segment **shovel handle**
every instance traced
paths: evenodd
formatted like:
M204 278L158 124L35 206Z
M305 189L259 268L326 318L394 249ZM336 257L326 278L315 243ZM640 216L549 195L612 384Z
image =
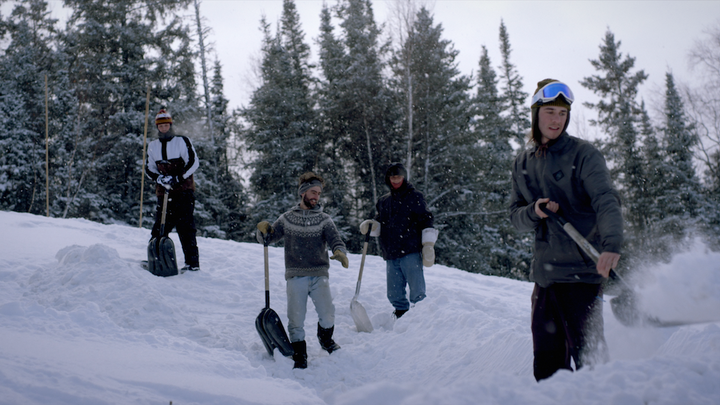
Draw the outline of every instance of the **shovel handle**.
M265 234L261 234L263 239L264 259L264 268L265 290L265 301L266 303L265 308L270 308L269 295L269 257L268 248L270 239L269 235Z
M356 298L359 294L364 265L367 251L370 237L370 230L365 234L365 240L363 245L363 249L360 266L357 284L356 285L356 289L355 296Z
M164 229L166 220L166 216L168 199L168 194L169 194L168 190L165 190L164 195L163 203L163 207L161 217L161 228L160 235L164 237Z
M546 204L539 204L540 209L551 218L560 224L565 231L577 244L596 264L598 262L600 255L596 249L577 231L575 227L558 214L547 209Z

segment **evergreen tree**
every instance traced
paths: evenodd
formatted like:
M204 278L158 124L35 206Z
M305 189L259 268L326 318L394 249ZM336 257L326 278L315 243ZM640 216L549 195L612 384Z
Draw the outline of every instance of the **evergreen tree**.
M424 193L429 207L436 217L435 226L441 230L438 246L438 262L473 270L478 268L483 260L477 256L477 249L472 248L478 232L468 212L476 211L481 193L476 175L479 171L478 163L481 158L478 140L470 130L471 103L469 98L470 78L460 75L456 60L458 54L450 41L442 38L442 24L434 25L432 16L424 6L417 12L414 25L408 34L406 42L393 59L393 70L397 79L391 82L399 95L399 100L413 99L412 114L406 115L405 119L413 119L413 149L408 151L414 162L410 176L416 188ZM405 85L408 71L413 84L411 88ZM410 88L413 92L412 97L406 93Z
M74 56L69 65L68 70L80 107L77 133L81 134L85 155L80 159L88 165L83 190L78 196L72 214L103 222L121 221L131 223L135 222L138 214L142 163L143 133L146 92L148 84L152 85L151 112L165 106L172 112L176 129L189 128L196 122L199 114L192 51L187 27L176 17L165 27L159 27L159 21L170 13L186 6L188 1L165 0L157 1L123 0L109 4L88 0L66 0L65 5L72 9L65 41L69 54ZM151 198L151 187L146 187L144 200L149 203L142 209L148 214L154 211L155 198ZM150 215L144 215L146 225L153 223Z
M253 92L250 105L241 112L250 126L244 131L243 137L249 150L258 155L251 165L251 185L257 198L250 222L252 226L260 220L273 220L298 202L297 179L300 174L314 169L318 158L318 139L314 128L316 119L310 90L311 80L308 61L309 51L304 42L304 34L300 28L298 15L293 1L285 0L280 28L275 36L271 35L269 24L262 20L264 35L262 69L262 85Z
M512 51L509 38L509 34L503 21L501 20L499 33L500 47L502 62L500 69L500 76L502 83L502 93L501 98L506 116L505 117L508 122L505 127L514 135L516 141L519 145L520 150L524 149L526 141L526 134L530 126L529 109L524 105L529 95L522 91L523 85L522 80L515 66L510 60Z
M591 61L592 66L605 76L596 75L584 78L580 83L603 99L597 103L583 103L586 107L597 110L599 120L591 120L591 125L600 126L607 134L609 139L604 148L606 158L612 162L611 173L613 180L618 184L622 198L624 218L629 225L627 231L634 236L645 234L644 221L642 217L640 204L643 199L645 179L638 141L638 131L636 127L640 112L636 100L639 85L647 79L647 75L642 71L631 73L636 59L628 56L624 58L619 49L621 42L615 42L614 34L608 30L601 46L599 59ZM637 252L637 246L629 246L631 252Z
M323 175L326 181L330 186L324 193L324 197L331 205L325 209L332 217L344 240L348 240L351 234L357 234L351 228L359 223L351 214L352 208L355 203L349 190L351 184L355 181L350 177L355 174L346 168L353 166L353 161L342 153L340 148L347 142L347 124L343 115L344 108L341 102L343 96L338 90L345 77L345 63L346 53L342 42L335 36L332 18L331 9L324 4L321 13L320 37L318 41L320 49L319 55L322 78L319 82L315 96L317 100L318 110L318 133L323 152L320 156L317 164L318 172Z
M688 124L684 110L684 104L676 88L672 74L667 72L664 111L663 139L664 143L663 148L667 157L667 170L664 181L664 192L657 202L664 212L663 228L666 234L671 234L676 241L680 242L686 238L687 228L695 225L695 221L703 204L700 185L694 169L692 148L697 145L698 139L693 126Z
M44 215L48 213L46 206L46 132L46 91L50 93L47 99L48 116L47 133L51 138L47 146L50 156L50 216L60 216L63 212L63 199L65 185L71 188L67 174L73 167L71 154L63 152L72 151L72 125L76 114L73 96L64 73L66 57L59 40L61 34L56 27L57 20L50 18L46 1L33 0L17 4L8 19L1 24L7 45L0 59L0 120L2 127L0 137L0 208L10 210Z
M343 59L333 59L332 71L325 71L334 78L332 91L336 93L337 108L324 111L338 121L345 132L338 146L338 152L349 164L344 168L351 183L347 185L350 201L348 224L355 229L361 220L373 216L375 203L384 190L384 172L389 162L401 160L399 141L396 130L398 115L395 101L382 74L385 67L382 58L387 46L378 42L381 32L375 22L371 3L366 0L343 0L336 9L343 35L341 41L344 55ZM360 251L361 238L354 232L347 242L351 250ZM333 56L337 50L332 48Z
M221 64L216 60L213 70L213 75L208 93L212 111L208 114L212 120L212 125L205 125L206 131L212 129L214 135L210 138L206 137L195 142L195 147L199 156L207 156L205 163L197 173L197 201L201 202L209 217L199 217L197 225L204 235L237 240L250 240L247 230L242 228L247 227L246 218L247 196L238 174L230 169L231 163L228 155L229 145L228 141L237 131L236 117L229 115L227 108L229 101L225 98ZM254 233L251 240L254 240Z
M665 214L665 210L658 202L665 193L665 181L668 171L666 155L662 148L657 132L653 126L643 101L640 106L641 113L640 124L640 134L642 138L641 156L645 168L644 172L645 176L642 197L637 202L636 206L638 210L636 214L645 232L638 234L627 234L628 244L636 247L636 251L642 252L644 257L661 259L669 257L669 244L660 231L660 222Z
M478 172L474 178L477 183L478 195L476 209L478 213L471 218L476 227L477 240L473 249L482 260L476 260L478 271L487 274L491 274L521 279L526 279L531 257L532 241L528 236L516 233L510 222L507 213L507 203L511 187L511 171L514 158L511 142L516 139L515 134L507 128L509 122L500 115L503 110L503 101L498 92L498 81L496 73L492 67L487 48L483 45L479 66L474 103L474 130L479 141L480 156L477 160Z

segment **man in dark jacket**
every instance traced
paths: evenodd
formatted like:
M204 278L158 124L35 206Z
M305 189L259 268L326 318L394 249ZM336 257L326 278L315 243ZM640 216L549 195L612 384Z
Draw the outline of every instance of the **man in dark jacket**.
M196 228L194 218L195 187L194 178L194 173L200 165L194 148L189 138L185 136L175 134L172 128L172 117L165 109L161 109L156 116L156 125L158 129L158 139L153 141L148 146L147 155L146 174L156 183L156 194L158 198L158 204L156 212L156 220L151 233L153 239L160 236L162 206L165 192L169 193L168 207L166 211L165 238L171 232L173 228L177 228L186 264L180 271L183 272L188 270L195 271L199 270L199 256L196 238Z
M289 336L294 352L294 368L307 368L307 353L304 328L308 296L312 299L318 316L317 335L321 348L330 353L341 348L333 339L335 310L329 285L329 259L339 260L345 269L349 267L346 248L331 217L323 211L318 202L324 187L324 179L310 171L300 176L298 193L301 199L299 204L283 214L271 225L266 220L257 224L257 241L263 243L263 236L269 238L268 244L284 240L285 264L286 268L288 328ZM334 255L328 258L328 247Z
M407 172L402 164L394 163L386 170L385 182L390 189L389 193L381 197L376 204L377 215L375 220L364 220L360 227L361 233L366 234L371 226L371 236L379 236L383 258L386 262L387 280L387 297L395 309L394 314L397 319L408 311L411 305L425 298L426 294L423 266L429 267L434 264L434 246L439 232L433 228L433 215L428 209L422 193L418 191L406 180ZM406 285L409 286L409 301L406 292Z
M602 314L602 282L618 263L623 236L622 219L618 194L614 188L604 159L598 150L589 143L567 134L571 105L574 97L567 85L551 78L539 82L531 104L532 118L532 146L518 155L513 165L510 211L511 221L518 231L535 231L534 253L531 269L531 278L535 283L532 299L532 328L534 351L534 374L537 381L549 377L560 369L572 370L571 359L577 368L607 360L607 348L604 338ZM581 250L558 223L547 219L547 215L541 210L541 204L565 217L601 254L597 264Z

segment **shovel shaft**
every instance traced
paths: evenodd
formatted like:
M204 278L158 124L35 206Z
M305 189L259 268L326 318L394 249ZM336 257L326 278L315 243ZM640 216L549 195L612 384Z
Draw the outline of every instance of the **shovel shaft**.
M264 247L264 269L265 287L265 291L269 293L269 262L268 251L268 247L266 244Z
M161 225L160 236L164 236L164 230L166 219L167 208L168 200L168 196L169 192L166 190L164 194L163 205L163 207L161 217Z
M356 285L355 300L359 294L361 283L366 255L368 247L370 235L369 229L365 236L365 241L364 241L362 254L359 272L358 279Z

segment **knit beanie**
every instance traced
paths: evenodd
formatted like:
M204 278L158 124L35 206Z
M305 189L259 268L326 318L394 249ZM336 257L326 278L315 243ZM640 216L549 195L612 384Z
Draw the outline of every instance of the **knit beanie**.
M172 124L172 118L170 114L164 109L161 109L156 116L155 121L156 126L165 123Z
M559 97L559 95L556 99L550 102L542 103L542 106L556 106L565 107L569 111L571 110L571 106L564 97ZM551 83L556 82L560 82L557 80L548 78L538 82L537 88L533 94L533 96L539 92L542 88ZM533 105L532 108L538 108L538 105Z
M299 184L298 193L301 196L311 188L316 187L320 187L321 191L324 189L324 180L320 176L315 174L312 172L307 172L300 176L299 180Z
M385 182L388 187L393 188L390 181L391 176L399 175L407 178L407 171L402 163L391 163L386 170L385 177Z

